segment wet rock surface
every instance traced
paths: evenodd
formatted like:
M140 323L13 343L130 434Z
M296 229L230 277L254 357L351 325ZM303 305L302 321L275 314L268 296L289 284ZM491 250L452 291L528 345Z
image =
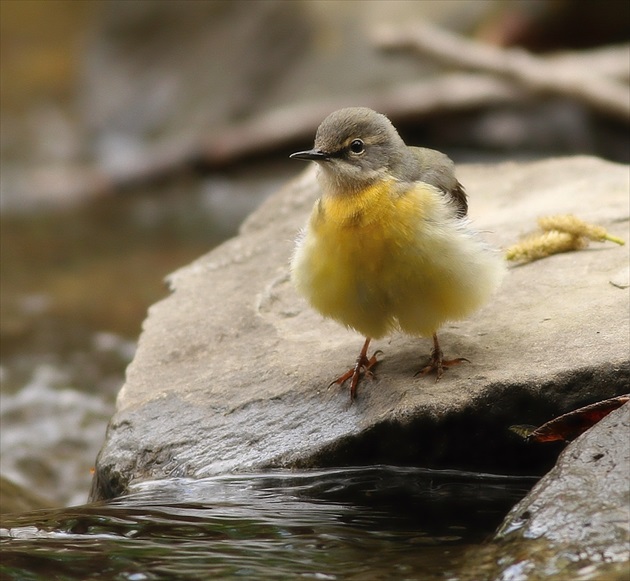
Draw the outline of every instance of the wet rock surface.
M449 369L438 384L432 377L413 377L429 355L431 341L398 335L373 345L384 351L374 380L361 383L356 401L350 405L348 388L327 387L330 381L353 363L363 339L322 318L298 298L289 281L288 264L294 238L318 194L313 170L309 170L267 201L243 225L240 235L169 277L173 294L150 309L135 359L130 366L96 468L92 498L107 498L122 494L132 482L176 476L201 477L221 473L279 466L300 467L384 463L524 473L550 468L559 449L549 446L535 451L507 429L518 423L538 424L581 405L626 392L630 373L628 358L628 291L611 283L628 264L628 246L594 244L589 248L512 268L494 300L469 320L445 326L439 335L447 357L466 357L472 362ZM527 163L460 167L458 174L470 194L471 219L491 243L504 248L535 227L535 219L541 215L570 213L607 228L612 234L628 239L628 168L593 158L577 157Z
M483 548L481 560L478 552L466 568L478 572L486 570L484 578L497 580L518 579L524 581L536 581L540 579L605 579L610 581L627 579L630 556L630 492L629 485L630 463L630 446L628 440L630 424L630 405L613 412L567 447L560 457L556 465L507 516L494 539L496 544Z

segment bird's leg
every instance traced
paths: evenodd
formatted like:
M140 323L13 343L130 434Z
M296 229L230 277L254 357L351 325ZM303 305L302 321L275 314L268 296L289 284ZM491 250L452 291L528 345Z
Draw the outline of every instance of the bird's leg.
M417 373L423 375L435 371L436 373L436 382L443 376L444 369L464 362L469 362L469 360L465 358L460 358L449 360L444 360L443 353L440 347L437 335L435 332L433 335L433 341L434 345L429 363Z
M379 351L376 351L371 358L368 358L367 353L371 338L366 337L364 344L353 368L352 368L342 375L330 383L330 386L336 384L341 386L346 381L351 378L350 393L351 401L356 398L356 392L359 381L362 367L365 371L366 375L373 377L372 368L376 365L377 361L376 356Z

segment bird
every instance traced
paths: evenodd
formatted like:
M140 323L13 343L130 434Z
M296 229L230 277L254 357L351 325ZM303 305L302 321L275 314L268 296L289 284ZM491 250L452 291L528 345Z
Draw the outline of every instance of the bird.
M432 337L433 345L429 361L415 375L435 372L438 381L446 368L468 360L464 358L445 360L436 332L447 322L464 319L486 303L498 287L505 272L505 263L498 252L485 242L469 221L467 194L457 178L452 160L441 152L426 148L407 146L389 119L384 115L365 107L351 107L338 110L327 116L318 127L312 149L291 154L290 158L315 162L321 195L314 204L308 221L297 237L290 265L291 278L297 291L320 314L360 333L366 339L353 367L330 383L341 386L350 379L350 400L355 400L361 376L372 376L380 350L368 356L370 342L398 332L419 337Z

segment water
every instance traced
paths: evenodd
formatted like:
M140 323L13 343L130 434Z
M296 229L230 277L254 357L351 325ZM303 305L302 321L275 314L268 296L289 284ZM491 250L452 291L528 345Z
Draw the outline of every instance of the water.
M131 581L178 579L308 579L329 580L352 579L460 579L464 554L492 534L510 507L525 495L536 479L457 472L380 466L364 468L293 472L281 471L259 474L221 476L201 480L177 479L144 483L135 487L129 495L110 502L57 510L47 510L3 518L0 536L2 578L29 581L43 579L69 580L104 579Z
M168 291L163 281L166 275L201 255L228 236L234 235L242 219L296 170L286 162L279 165L271 163L195 178L183 176L155 187L45 211L11 206L3 188L3 212L0 216L0 249L2 268L0 303L0 473L57 506L85 503L91 480L90 469L104 440L106 424L114 411L114 400L124 380L124 370L133 357L137 336L149 305L164 297Z

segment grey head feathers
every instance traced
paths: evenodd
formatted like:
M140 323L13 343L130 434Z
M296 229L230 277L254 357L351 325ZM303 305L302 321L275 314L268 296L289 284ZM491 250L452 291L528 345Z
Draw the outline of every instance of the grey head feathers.
M296 158L311 159L319 163L321 170L320 179L335 191L342 193L357 191L380 180L393 177L400 182L412 182L420 181L430 184L444 193L452 204L458 217L464 217L467 212L467 197L463 188L456 178L453 163L445 154L431 149L406 146L399 134L387 117L368 108L355 107L342 109L331 113L320 125L317 131L313 150L294 154Z

